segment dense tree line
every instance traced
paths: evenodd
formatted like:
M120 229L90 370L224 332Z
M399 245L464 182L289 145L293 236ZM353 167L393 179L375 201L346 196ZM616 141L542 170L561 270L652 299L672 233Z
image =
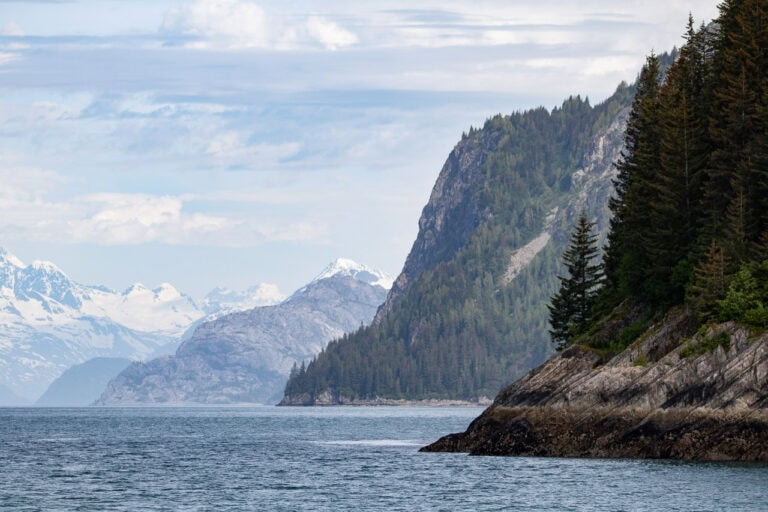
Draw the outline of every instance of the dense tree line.
M605 129L619 111L629 106L634 91L624 83L610 99L596 107L576 95L551 111L543 108L490 118L481 129L470 130L462 144L492 133L499 144L485 156L481 180L471 184L470 202L488 214L456 254L438 263L414 280L390 312L378 323L334 341L303 369L297 367L286 387L286 395L315 395L325 391L352 398L472 398L495 395L499 389L544 360L549 353L547 300L559 283L556 277L561 269L555 244L550 244L511 283L503 279L512 252L542 232L545 216L556 204L561 206L571 187L571 175L579 168L596 131Z
M754 324L759 324L765 309L756 288L754 276L762 276L765 268L760 262L768 258L768 3L763 0L731 0L720 3L718 20L697 30L691 18L685 33L686 41L669 70L663 77L659 58L651 54L639 76L626 131L624 152L616 165L615 195L609 205L613 213L605 256L605 282L594 312L596 318L628 300L642 303L657 313L679 303L689 303L702 321L736 318L740 297L751 296L748 309Z

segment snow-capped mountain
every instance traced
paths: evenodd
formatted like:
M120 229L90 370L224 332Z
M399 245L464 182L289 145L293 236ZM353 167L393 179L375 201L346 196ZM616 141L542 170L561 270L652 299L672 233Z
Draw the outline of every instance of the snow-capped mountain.
M316 277L306 286L296 291L293 296L299 295L305 292L309 286L315 283L334 276L350 278L367 284L373 286L377 286L387 290L391 289L394 280L389 276L382 272L358 263L350 259L342 258L338 258L330 264Z
M228 312L244 310L258 305L274 303L280 293L274 286L262 285L241 293L212 292L201 306L166 282L153 290L138 283L121 292L98 286L88 286L75 282L53 263L40 261L27 265L5 250L0 249L0 405L6 402L2 389L6 389L18 396L32 401L43 393L51 382L69 367L96 357L119 357L141 360L163 353L173 353L181 337L193 324L209 315L218 315L218 307Z
M205 298L199 304L202 310L209 315L214 314L220 316L224 314L251 309L257 307L279 304L286 298L276 285L264 283L251 287L244 291L237 291L226 288L216 288L207 294Z
M339 259L328 267L314 280L279 304L226 315L198 326L189 338L185 340L174 355L131 365L110 383L98 403L108 405L150 403L264 403L279 400L292 366L297 362L306 361L316 355L331 341L371 321L378 307L386 296L391 279L382 273L344 259Z

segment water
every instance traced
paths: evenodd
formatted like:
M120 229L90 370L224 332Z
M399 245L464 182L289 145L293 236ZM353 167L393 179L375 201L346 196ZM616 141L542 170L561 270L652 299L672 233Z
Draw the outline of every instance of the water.
M464 430L481 409L453 408L258 408L0 409L0 509L4 511L239 511L243 510L266 511L492 511L496 510L727 511L747 510L768 511L768 465L759 465L646 461L471 457L461 454L418 454L417 448L448 432Z

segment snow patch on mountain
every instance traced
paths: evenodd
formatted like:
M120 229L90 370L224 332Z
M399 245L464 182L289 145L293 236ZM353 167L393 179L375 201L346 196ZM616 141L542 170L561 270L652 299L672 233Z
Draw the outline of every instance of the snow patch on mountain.
M122 357L139 360L175 351L183 334L194 324L208 315L244 310L260 305L279 302L282 298L275 285L262 285L242 293L232 292L226 301L207 301L202 307L167 282L152 290L138 282L121 293L102 286L87 286L75 282L54 263L38 260L27 266L14 255L0 248L0 382L19 396L33 400L43 392L50 382L71 366L96 357Z
M375 286L379 286L387 290L391 289L393 282L393 278L379 271L358 263L350 259L344 258L338 258L329 265L312 281L313 283L318 281L336 276L351 277L359 281Z
M286 299L286 295L281 292L276 284L262 283L251 287L244 291L237 291L226 288L216 288L207 294L205 298L201 301L200 305L204 312L209 315L221 316L225 314L252 309L258 307L276 305L282 302Z

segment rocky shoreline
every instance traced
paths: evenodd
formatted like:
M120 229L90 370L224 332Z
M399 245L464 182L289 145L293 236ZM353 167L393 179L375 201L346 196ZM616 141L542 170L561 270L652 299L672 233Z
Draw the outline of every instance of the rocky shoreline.
M421 450L431 452L464 452L477 455L513 455L616 458L664 458L694 460L768 461L768 334L754 335L744 327L731 323L712 326L705 332L690 335L690 319L682 311L653 327L630 348L606 362L592 350L577 346L569 348L502 391L491 406L472 422L466 432L448 435ZM716 347L711 350L712 340L718 340Z
M361 407L374 406L397 407L469 407L488 406L492 404L492 399L485 397L481 397L475 400L441 399L425 399L415 400L380 398L363 400L347 397L342 395L337 397L333 396L328 392L324 392L313 398L308 395L302 395L282 398L284 399L277 406L316 406L325 407L340 406Z

